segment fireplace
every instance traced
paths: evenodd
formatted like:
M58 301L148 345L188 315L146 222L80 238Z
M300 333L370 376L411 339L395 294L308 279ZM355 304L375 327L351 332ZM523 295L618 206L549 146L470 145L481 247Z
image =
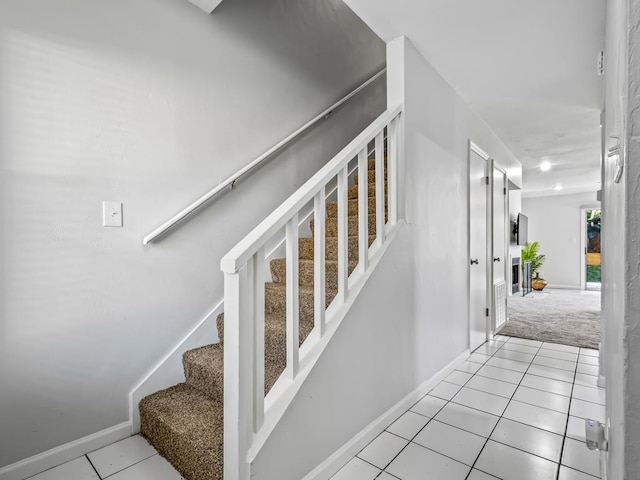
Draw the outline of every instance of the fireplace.
M511 278L511 284L512 295L520 291L520 257L512 257Z

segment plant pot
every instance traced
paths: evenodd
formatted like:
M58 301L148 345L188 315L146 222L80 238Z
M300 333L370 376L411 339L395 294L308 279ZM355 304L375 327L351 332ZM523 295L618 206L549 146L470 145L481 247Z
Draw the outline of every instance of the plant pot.
M547 283L544 279L538 278L534 278L531 283L532 289L536 291L541 291L546 287Z

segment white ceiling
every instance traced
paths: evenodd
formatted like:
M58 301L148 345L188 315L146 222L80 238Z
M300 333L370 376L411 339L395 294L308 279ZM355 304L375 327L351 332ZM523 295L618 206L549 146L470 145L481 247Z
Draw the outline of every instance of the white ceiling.
M461 95L487 122L523 164L523 195L555 194L553 187L559 184L563 187L562 193L595 190L599 189L600 136L599 121L602 104L602 77L597 76L597 60L599 52L604 49L604 22L605 0L538 0L534 2L509 0L344 0L379 35L386 41L405 34L425 57ZM545 159L553 165L550 171L541 173L539 166Z

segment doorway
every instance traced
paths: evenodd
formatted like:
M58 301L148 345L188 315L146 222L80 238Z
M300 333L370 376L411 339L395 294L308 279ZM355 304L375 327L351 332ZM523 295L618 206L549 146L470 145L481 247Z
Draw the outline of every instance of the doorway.
M469 346L472 351L484 343L489 338L489 328L488 275L489 269L487 263L488 254L487 227L488 186L489 182L487 171L489 156L470 141L469 156L469 204L468 208L469 238L469 309L469 329L470 341Z
M583 288L587 290L601 290L601 217L602 213L600 208L582 208L582 252L584 257L582 264L582 280Z
M490 276L492 280L489 285L492 290L490 294L492 298L491 317L491 334L495 335L506 325L507 317L507 291L511 289L511 285L507 286L507 272L511 265L507 265L509 258L507 249L509 244L509 216L507 196L508 183L506 171L502 168L492 159L491 164L492 179L491 184L491 222L492 236L490 244L491 254L489 265L491 272Z

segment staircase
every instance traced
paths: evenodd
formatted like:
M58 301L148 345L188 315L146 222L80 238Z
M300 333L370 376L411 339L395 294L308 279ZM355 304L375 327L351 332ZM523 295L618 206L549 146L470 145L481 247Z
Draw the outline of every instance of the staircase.
M187 480L217 480L223 478L223 395L224 319L222 314L217 320L220 343L188 351L182 356L186 382L155 393L140 401L141 433ZM270 261L272 283L266 283L264 293L265 304L264 313L265 346L264 365L264 395L268 393L287 365L286 282L286 259L282 258ZM303 343L314 327L314 238L300 238L298 242L299 288L299 344ZM338 202L327 202L325 229L325 300L327 307L338 293ZM353 185L347 189L348 207L347 235L348 267L349 274L357 267L359 259L358 176L356 172ZM375 161L370 159L367 172L368 194L367 202L369 246L376 240L376 220ZM387 153L385 148L384 154L385 176L385 222L388 217L388 208L386 166ZM313 219L311 225L312 232L316 231Z

